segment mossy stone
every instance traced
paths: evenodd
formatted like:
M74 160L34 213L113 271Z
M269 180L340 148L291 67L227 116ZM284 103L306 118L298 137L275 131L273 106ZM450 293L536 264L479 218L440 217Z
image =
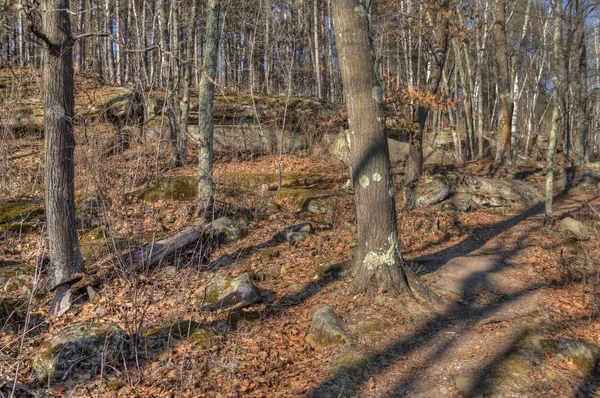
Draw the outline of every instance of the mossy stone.
M196 177L184 176L178 176L174 177L166 177L150 181L145 189L133 195L139 199L151 202L155 202L159 200L190 201L195 200L197 196L198 185L198 181Z
M113 322L95 322L93 323L79 323L70 325L59 331L39 346L33 361L33 369L37 377L42 381L63 380L72 375L73 372L85 372L90 375L99 372L102 367L112 363L115 364L120 362L126 349L126 333Z

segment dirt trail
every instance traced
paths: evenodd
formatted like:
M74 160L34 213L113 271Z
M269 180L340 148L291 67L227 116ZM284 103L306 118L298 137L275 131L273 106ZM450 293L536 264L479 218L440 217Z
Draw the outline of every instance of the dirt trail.
M531 254L540 250L557 251L556 241L563 242L557 233L543 227L543 204L539 204L521 213L494 224L475 229L469 237L455 245L432 254L411 259L420 265L423 277L435 291L448 302L446 310L423 320L403 335L348 370L338 372L336 376L341 379L346 374L356 383L355 387L338 388L339 396L414 397L468 397L489 396L498 397L574 395L573 389L584 384L582 374L575 371L576 376L565 374L545 362L544 354L539 357L527 357L530 344L539 348L541 339L540 326L549 322L548 305L548 286L552 283L536 264L531 263ZM584 206L589 197L580 193L561 196L555 203L555 215L557 219ZM326 396L329 390L320 386L312 396ZM557 379L565 381L566 386L553 384Z

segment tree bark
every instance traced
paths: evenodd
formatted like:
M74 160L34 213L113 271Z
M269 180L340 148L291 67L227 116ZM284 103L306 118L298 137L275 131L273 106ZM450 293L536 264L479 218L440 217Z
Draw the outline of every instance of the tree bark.
M562 2L559 0L555 0L555 7L556 17L555 22L553 58L554 63L553 68L553 107L551 127L547 157L546 177L545 208L545 224L550 225L552 221L553 190L554 174L554 159L556 151L557 141L557 133L560 115L560 100L559 96L560 78L561 47L562 39L562 23L563 15Z
M72 123L74 112L74 91L72 49L74 43L71 32L68 0L44 0L41 3L42 31L37 33L45 43L43 84L44 90L45 146L45 163L44 180L46 217L49 245L50 259L53 270L55 286L75 274L82 271L83 263L76 230L74 192L74 150L75 142ZM56 289L52 312L60 314L69 308L72 299L68 293L68 286Z
M208 216L212 207L214 199L213 160L213 139L214 133L213 120L214 80L216 76L218 56L219 32L219 0L207 0L207 12L206 29L203 54L203 68L199 91L199 157L198 176L199 180L198 189L198 207L195 214Z
M393 183L387 140L384 128L382 89L375 72L374 56L369 31L368 11L359 0L338 0L333 2L333 11L335 34L344 89L344 97L347 105L349 126L348 137L352 154L352 173L355 197L359 244L354 279L349 291L354 293L399 295L405 293L418 292L421 297L427 290L404 264L400 251L395 204L395 191Z
M448 46L448 21L447 14L449 10L449 0L442 0L434 15L428 15L428 19L435 33L433 41L432 50L431 71L425 87L424 92L428 97L432 97L437 93L440 83L446 59L446 55ZM429 106L421 103L418 107L416 121L418 125L418 131L411 131L409 139L409 151L406 163L405 185L418 180L422 174L423 162L423 136L427 119L429 112Z
M495 159L497 164L511 163L511 131L512 109L512 102L510 88L509 67L506 40L506 25L505 12L506 0L494 0L495 12L495 18L494 27L496 38L496 59L498 76L499 114L500 118L496 157Z
M577 130L574 139L574 164L579 165L585 163L588 158L587 150L589 114L588 115L587 64L587 59L586 38L585 27L584 4L583 0L576 0L577 29L579 33L577 38L578 62L578 74L577 78L578 94Z

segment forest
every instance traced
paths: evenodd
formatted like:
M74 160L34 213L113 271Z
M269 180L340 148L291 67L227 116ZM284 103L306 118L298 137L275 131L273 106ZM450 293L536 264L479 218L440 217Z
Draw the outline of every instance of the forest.
M0 397L495 397L600 397L600 1L587 0L0 0Z

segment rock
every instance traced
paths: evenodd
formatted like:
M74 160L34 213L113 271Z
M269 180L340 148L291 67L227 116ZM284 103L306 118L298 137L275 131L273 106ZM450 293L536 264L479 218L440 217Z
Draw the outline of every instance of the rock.
M560 339L556 340L541 340L541 346L557 355L558 358L571 362L576 366L579 371L586 375L594 375L597 369L596 369L599 357L600 347L595 344L580 340L568 339Z
M586 227L581 222L570 217L566 217L561 221L560 226L560 230L566 235L572 238L579 239L577 240L585 241L590 239L590 235Z
M131 194L129 195L145 201L154 202L160 200L191 201L196 199L198 186L198 181L196 177L186 176L177 176L175 177L168 177L152 180L148 183L146 188L136 193Z
M259 261L266 262L272 261L280 256L280 252L275 248L269 247L265 247L267 248L262 248L257 250L254 254L255 256Z
M95 375L103 368L120 363L123 359L126 348L126 333L115 324L108 322L98 322L94 323L79 323L70 325L54 334L50 339L44 342L38 347L33 362L33 369L38 378L43 381L64 380L69 377L75 372L85 372L91 375Z
M5 283L3 287L3 292L5 296L11 299L26 299L30 297L33 291L34 285L34 276L21 274L10 277Z
M35 201L27 199L16 199L0 202L0 232L12 232L22 234L32 233L37 227L38 223L38 218L44 214L43 208Z
M223 309L237 310L254 304L260 301L260 291L253 283L248 273L243 273L229 282L228 286L224 290L220 292L217 298L213 301L216 291L215 287L224 285L220 279L206 289L205 301L210 304L201 306L201 310L213 311Z
M232 221L227 217L222 217L215 220L211 223L212 229L213 230L208 233L212 233L214 237L219 244L224 244L233 242L241 238L241 233L240 229L234 226Z
M451 189L451 185L444 176L438 175L434 175L434 176L422 179L413 186L414 192L414 198L410 198L410 202L414 202L415 207L425 207L434 205L444 200L449 196Z
M349 337L345 331L342 319L334 312L332 308L326 305L317 305L312 318L310 329L306 337L306 341L314 348L322 348L326 347L346 344L350 341Z
M0 261L0 286L4 286L7 281L11 278L22 275L33 275L36 267L26 263L22 263L14 261Z
M175 266L166 266L162 268L161 273L164 276L169 278L173 278L176 277L177 273L177 267Z
M152 346L152 348L157 348L163 349L176 342L187 340L192 340L202 347L209 347L215 344L216 338L216 334L212 328L191 320L190 319L151 328L145 334L146 340L146 344Z
M314 199L308 199L305 205L306 209L309 213L316 214L329 214L333 211L331 205L324 200Z
M277 240L282 240L282 238L289 242L291 244L296 244L306 239L313 231L312 224L308 223L303 223L299 224L293 225L285 229L274 238Z

